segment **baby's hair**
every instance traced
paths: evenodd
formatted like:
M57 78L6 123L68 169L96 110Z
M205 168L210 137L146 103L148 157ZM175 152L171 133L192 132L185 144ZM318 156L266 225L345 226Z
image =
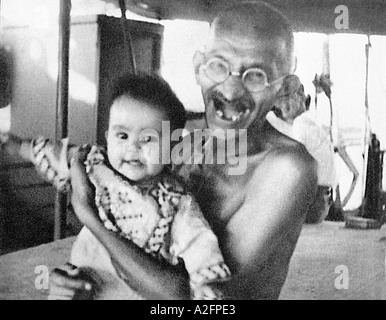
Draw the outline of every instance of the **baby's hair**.
M121 97L126 96L139 101L149 104L151 107L164 113L170 122L170 126L171 132L177 129L184 129L187 119L186 111L183 105L171 88L169 84L159 75L141 73L137 75L131 74L126 74L117 79L112 87L110 99L110 107L113 105L114 101Z

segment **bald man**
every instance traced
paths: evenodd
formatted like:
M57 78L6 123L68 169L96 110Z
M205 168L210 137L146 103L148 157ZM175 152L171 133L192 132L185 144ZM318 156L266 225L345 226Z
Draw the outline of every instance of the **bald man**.
M233 275L231 281L213 285L223 292L226 299L277 299L286 278L291 257L295 248L309 205L314 198L317 186L316 164L302 145L278 132L264 118L272 108L283 77L293 72L293 34L288 22L278 11L263 3L245 2L232 7L219 14L212 25L210 37L204 52L195 54L194 63L197 82L201 86L206 108L206 123L210 130L237 130L232 142L229 137L227 142L236 144L238 153L229 155L225 164L207 163L183 166L181 173L191 184L196 197L205 215L219 239L220 247ZM190 299L189 282L185 272L168 267L161 267L142 253L116 239L116 246L106 248L128 284L144 297L152 299ZM76 214L86 221L85 216L96 216L92 205L92 192L85 187L86 179L82 162L84 155L80 155L71 168L74 189L72 201ZM94 285L72 266L53 272L51 279L51 293L70 296ZM247 159L247 166L244 171L237 174L230 174L235 157ZM90 229L102 244L107 243L108 231L90 225ZM218 143L215 152L226 152L220 148L227 144Z
M231 176L226 174L230 165L204 165L190 169L190 180L195 182L196 197L202 209L218 236L224 256L234 275L232 280L223 286L227 297L239 299L277 299L286 278L289 263L310 203L314 196L316 188L316 166L314 161L301 145L283 135L274 129L265 119L268 112L272 109L276 94L281 86L283 77L293 72L293 35L290 25L277 11L262 3L250 3L246 2L235 6L219 14L212 26L210 38L204 52L197 52L194 61L197 82L201 86L206 108L206 116L208 127L212 129L247 129L247 149L244 155L248 157L248 166L245 174Z

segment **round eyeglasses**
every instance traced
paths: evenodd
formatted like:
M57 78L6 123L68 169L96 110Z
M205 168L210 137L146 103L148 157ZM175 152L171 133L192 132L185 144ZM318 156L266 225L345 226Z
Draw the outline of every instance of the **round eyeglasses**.
M242 73L233 71L230 70L229 64L225 61L219 58L212 58L208 60L204 66L204 72L207 77L213 81L218 84L225 82L230 76L236 76L241 78L244 85L248 91L255 93L262 91L266 88L284 78L285 77L281 77L270 83L268 82L268 78L266 74L262 69L258 68L251 68Z

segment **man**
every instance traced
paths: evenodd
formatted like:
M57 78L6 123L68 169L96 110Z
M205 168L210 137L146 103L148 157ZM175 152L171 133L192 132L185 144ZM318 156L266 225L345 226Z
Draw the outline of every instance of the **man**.
M296 75L289 75L283 80L283 84L277 95L274 110L267 115L267 120L278 130L286 135L303 144L316 161L318 166L318 184L317 195L309 211L306 219L306 223L321 223L327 216L332 202L331 195L331 191L337 184L333 145L321 126L316 123L309 110L309 104L304 92L304 88L299 79Z
M231 281L217 285L228 299L277 299L287 275L289 263L298 239L308 208L315 194L317 182L315 162L301 145L275 130L265 119L275 100L275 96L281 85L281 78L293 72L293 34L288 22L274 9L262 3L245 2L237 5L219 14L212 26L210 38L203 53L197 52L194 61L197 82L201 87L206 107L207 126L212 130L247 129L248 148L239 148L239 157L247 157L248 164L245 172L239 175L229 175L228 171L232 166L229 158L227 164L206 164L184 168L184 175L189 177L194 186L195 195L205 215L219 239L220 247L233 275ZM181 271L160 268L131 248L121 250L111 247L107 249L126 279L128 284L147 298L168 299L188 299L188 281ZM81 164L82 154L72 167L73 195L73 205L78 216L90 215L92 210L88 204L92 199L89 188L85 187L84 170ZM65 292L69 295L79 289L91 288L92 283L83 279L77 269L69 266L53 272L51 292L55 294ZM242 131L236 137L236 143L243 140ZM103 235L97 236L103 244Z

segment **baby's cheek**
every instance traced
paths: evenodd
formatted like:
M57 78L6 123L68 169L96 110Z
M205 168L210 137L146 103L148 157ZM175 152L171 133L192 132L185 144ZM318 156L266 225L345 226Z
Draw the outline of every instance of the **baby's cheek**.
M119 162L119 157L117 153L110 150L116 150L113 148L109 148L107 151L107 155L110 163L114 169L118 170Z
M148 144L142 147L142 154L146 161L146 163L156 165L161 164L161 162L162 156L159 144L154 144Z

